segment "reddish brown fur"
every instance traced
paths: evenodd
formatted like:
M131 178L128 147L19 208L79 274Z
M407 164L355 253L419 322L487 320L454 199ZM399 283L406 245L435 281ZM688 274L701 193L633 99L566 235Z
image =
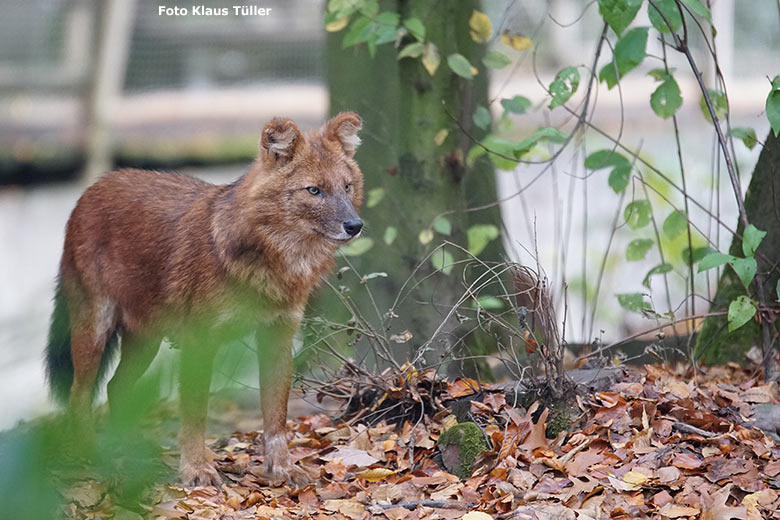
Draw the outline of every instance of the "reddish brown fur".
M69 404L78 414L87 412L99 363L109 334L118 329L122 337L122 359L108 390L113 409L113 394L125 394L150 363L163 336L171 337L182 349L181 386L182 431L180 436L182 477L186 484L219 484L219 477L207 460L203 441L206 404L213 352L199 345L204 352L193 353L191 325L198 322L207 332L226 323L238 323L240 332L259 324L266 344L273 343L273 348L263 348L259 361L266 447L266 469L274 479L301 484L306 480L300 469L290 464L285 437L286 408L292 370L291 345L310 293L334 266L333 255L339 244L348 241L342 223L362 204L362 173L353 158L361 122L356 113L343 113L330 120L322 130L302 135L293 121L275 118L262 131L260 153L248 173L233 184L217 186L182 175L135 170L112 171L84 193L68 221L60 273L70 315L74 377ZM324 194L315 197L305 188L318 186Z

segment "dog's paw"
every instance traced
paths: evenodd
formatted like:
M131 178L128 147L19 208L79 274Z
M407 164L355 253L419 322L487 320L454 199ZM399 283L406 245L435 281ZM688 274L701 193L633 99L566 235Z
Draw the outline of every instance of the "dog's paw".
M182 482L185 486L214 486L221 489L222 480L217 470L209 462L193 463L182 461L180 465L180 474Z
M312 481L311 476L302 468L291 463L274 465L270 468L266 467L265 472L270 483L275 486L290 485L296 489L302 489L309 485Z

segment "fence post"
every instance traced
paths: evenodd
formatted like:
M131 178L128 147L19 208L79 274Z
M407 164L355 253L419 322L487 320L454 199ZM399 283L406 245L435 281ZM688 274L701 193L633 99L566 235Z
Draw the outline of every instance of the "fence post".
M121 95L132 31L132 23L135 11L136 0L97 0L95 4L97 9L96 54L89 81L89 86L85 103L86 116L85 143L86 164L83 174L83 180L90 184L111 169L113 152L112 123L112 116L117 101Z

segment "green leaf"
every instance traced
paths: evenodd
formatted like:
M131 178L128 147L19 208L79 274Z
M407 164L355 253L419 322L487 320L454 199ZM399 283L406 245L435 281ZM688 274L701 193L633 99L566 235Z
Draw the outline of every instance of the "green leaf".
M612 170L608 178L608 183L615 193L620 193L626 189L630 181L631 170L630 165L627 167L617 167Z
M699 273L733 261L737 258L731 255L717 252L713 252L708 254L702 258L699 264L698 271Z
M649 302L645 301L643 293L621 293L623 294L617 294L619 305L628 311L642 314L645 310L653 310Z
M643 0L598 0L599 11L605 21L614 31L619 37L625 28L633 21L641 6Z
M352 21L342 41L342 48L346 48L367 41L370 36L372 24L371 19L361 16Z
M426 30L424 24L419 18L413 17L404 20L403 25L409 32L415 38L420 42L423 42L425 40Z
M488 129L491 123L491 117L490 113L486 107L479 105L473 115L473 121L475 125L479 128L484 130Z
M451 235L452 227L450 222L447 218L442 216L442 217L437 218L432 227L435 231L439 233L447 236Z
M757 144L757 138L755 130L753 128L745 127L734 127L729 130L729 135L741 140L747 148L752 150Z
M478 224L470 227L467 231L468 250L472 255L477 256L485 249L490 241L499 237L499 230L495 225L489 224Z
M408 45L403 48L398 54L397 59L410 58L417 58L421 56L424 48L424 44L420 42L416 42Z
M651 203L647 200L639 200L628 203L624 211L624 219L629 227L634 230L639 229L647 225L651 222Z
M712 23L711 16L709 8L702 4L700 0L682 0L693 12L701 17L705 18L711 25Z
M476 309L478 306L484 309L489 310L498 310L504 308L504 302L499 298L492 296L480 296L476 302L472 299L472 308Z
M450 274L454 266L454 257L446 248L441 248L434 252L431 257L431 262L434 268L440 271L446 275Z
M780 301L780 280L779 278L776 286L776 290L777 300Z
M599 80L606 82L609 89L613 88L618 82L618 73L620 78L624 76L642 62L646 54L646 47L648 35L648 27L638 27L627 32L624 36L620 38L615 46L614 53L614 61L611 61L604 66L599 73Z
M568 134L557 128L551 127L540 127L531 138L535 143L541 141L547 141L560 144L565 142L568 138Z
M653 110L660 117L667 119L673 116L682 104L682 99L679 87L673 76L668 75L652 94L650 98L650 103Z
M768 232L760 230L753 225L749 223L743 234L742 250L745 257L752 257L767 233Z
M449 67L457 75L467 79L472 79L474 75L471 64L462 54L455 53L448 56L447 61Z
M388 226L385 230L383 239L386 245L391 246L396 239L398 234L398 229L393 226Z
M518 143L514 143L513 153L515 158L520 159L532 149L537 143L547 141L555 143L565 143L569 136L564 132L558 129L551 127L543 127L536 130L536 132L531 136Z
M767 97L765 106L767 118L776 137L780 136L780 74L774 77L772 84L772 90Z
M644 259L649 249L653 246L654 242L652 239L634 239L628 244L625 255L627 261L638 261Z
M482 61L485 66L490 68L501 69L505 67L511 63L511 59L503 53L499 51L490 51L483 57Z
M674 239L682 233L687 231L688 223L686 213L675 210L664 220L663 227L663 231L670 239Z
M654 69L648 72L649 76L658 81L664 81L668 76L673 74L676 70L676 68L671 68L671 67L667 69L661 68Z
M584 166L589 169L596 170L613 166L630 165L629 161L621 154L609 149L603 149L592 153L587 156L584 162Z
M395 42L398 38L398 30L399 16L397 13L383 12L377 19L374 30L375 34L373 41L369 41L370 45L372 42L374 46L386 43Z
M731 264L734 270L738 276L746 286L749 286L755 276L757 268L757 263L755 259L751 257L752 258L738 258L732 261Z
M487 153L485 149L482 146L475 144L469 150L466 156L465 163L468 168L473 168L475 163L477 159L481 157Z
M385 192L384 188L380 187L372 189L368 191L367 196L366 207L369 208L375 207L384 198Z
M707 89L708 94L717 118L721 120L725 117L728 112L728 102L724 93L715 90ZM707 106L706 99L702 93L699 104L701 110L706 119L711 123L713 122L711 115Z
M339 250L343 255L350 256L360 256L372 248L373 244L373 239L366 237L358 237L350 242L349 244L341 246Z
M511 98L506 98L501 100L501 104L506 112L509 112L517 114L523 114L531 104L530 100L523 96L518 95Z
M684 248L680 256L687 266L689 261L689 257L693 258L692 259L692 263L695 264L699 262L705 258L709 254L715 252L710 247L707 246L695 247L694 246L692 254L689 253L689 248Z
M649 270L645 276L643 280L642 284L650 290L650 277L659 274L663 274L672 271L672 267L669 263L664 263L656 266Z
M328 12L333 14L335 19L350 16L361 9L372 14L373 16L378 8L377 2L372 2L368 6L369 2L360 2L353 0L329 0L328 5Z
M612 150L605 149L591 153L585 160L585 167L589 169L596 170L609 167L613 167L608 179L608 183L615 193L619 193L626 189L630 181L631 163L622 155Z
M716 252L708 254L701 259L698 268L698 272L702 272L724 264L737 260L734 256L727 254ZM687 255L684 260L687 262Z
M553 81L550 85L549 90L552 96L552 100L548 107L551 109L564 104L577 90L580 82L580 74L576 67L570 66L559 71Z
M487 149L502 155L497 155L494 153L489 153L488 156L495 166L499 169L507 171L513 171L517 166L518 162L501 156L514 157L514 152L516 147L516 143L505 140L494 135L490 134L481 142ZM478 150L471 149L467 158L467 164L468 166L471 159L471 166L473 166L473 161L478 157L486 153L480 146Z
M650 21L659 32L664 33L677 32L680 28L682 24L682 20L680 11L677 6L675 0L654 0L654 3L663 15L659 14L658 10L649 2L647 8ZM672 32L666 22L667 20L672 28Z
M738 329L750 321L756 313L757 309L755 303L749 299L746 295L741 295L730 303L728 311L728 329L730 333Z

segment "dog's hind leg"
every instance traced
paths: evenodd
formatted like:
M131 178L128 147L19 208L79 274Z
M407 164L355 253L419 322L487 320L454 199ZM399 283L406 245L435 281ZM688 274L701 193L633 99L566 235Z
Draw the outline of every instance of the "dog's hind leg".
M96 385L108 344L114 338L116 326L116 307L111 301L105 298L70 299L71 341L73 368L73 378L69 402L69 412L80 422L85 421L89 416Z

